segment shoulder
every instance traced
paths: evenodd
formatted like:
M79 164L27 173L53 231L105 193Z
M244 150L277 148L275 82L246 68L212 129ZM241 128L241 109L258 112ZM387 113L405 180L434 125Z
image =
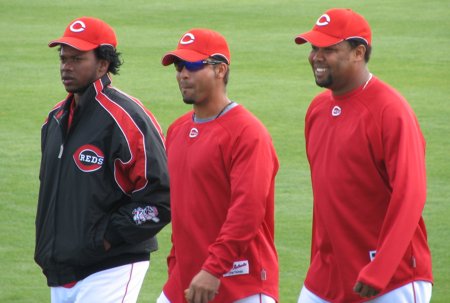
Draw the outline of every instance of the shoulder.
M413 114L412 108L403 95L394 88L388 84L378 78L374 78L374 82L369 86L367 88L364 99L364 104L368 110L374 113L378 112L382 115L388 114L391 115L402 115L406 114L409 115Z
M108 86L101 92L105 95L104 102L107 103L113 103L119 106L124 110L129 112L145 110L144 106L140 100L124 92L117 88L112 86Z
M367 86L365 97L368 101L367 103L373 103L381 105L387 105L399 103L407 103L405 98L394 88L385 82L379 79L374 77L372 85Z
M239 104L228 112L227 114L217 119L217 123L219 123L222 127L227 128L231 128L235 131L238 129L244 129L248 127L264 127L258 118L251 112L243 106L244 105Z
M231 138L239 138L243 137L247 140L259 138L263 137L270 139L270 135L267 130L264 124L251 112L242 105L238 105L227 113L227 114L217 120L217 122L223 130L228 133Z
M327 89L314 97L309 106L307 112L307 116L311 114L313 112L328 105L332 100L332 95L331 91Z
M59 112L61 116L62 112L61 109L63 108L66 101L67 101L67 97L66 99L60 101L52 107L52 108L49 112L42 126L44 126L48 123L49 119L56 115L57 115L58 111Z
M155 118L149 109L145 107L141 101L137 98L130 95L122 91L115 87L109 86L103 90L104 99L98 96L97 99L98 101L105 110L118 121L120 120L124 121L130 118L134 120L136 124L152 122L150 124L158 124Z
M168 135L175 130L190 122L192 118L193 111L189 111L176 119L176 120L172 122L168 129Z

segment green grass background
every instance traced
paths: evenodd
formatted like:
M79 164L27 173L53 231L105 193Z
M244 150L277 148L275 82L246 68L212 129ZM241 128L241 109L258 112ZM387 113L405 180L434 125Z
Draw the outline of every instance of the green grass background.
M56 50L47 47L47 42L61 35L69 21L79 16L87 15L102 18L115 27L119 40L119 48L125 61L119 76L114 77L114 85L140 99L154 113L165 131L174 119L189 109L181 101L172 67L164 68L160 63L161 55L175 47L182 33L193 27L209 27L226 35L232 52L231 76L228 91L229 97L248 108L262 120L272 134L281 164L277 179L276 202L276 240L280 262L280 302L296 302L308 266L312 202L308 167L305 156L303 130L305 112L310 101L320 90L315 86L307 58L310 47L294 45L294 35L310 29L319 15L330 7L350 7L364 15L373 28L373 55L368 67L374 74L397 88L409 101L416 113L427 141L428 200L424 213L432 252L435 281L432 302L450 302L450 206L450 166L449 162L450 140L449 70L450 24L448 17L450 2L446 0L313 1L277 0L182 1L178 0L129 1L113 0L108 1L86 0L71 1L29 0L0 0L0 302L49 302L49 292L43 275L33 260L34 244L34 224L38 186L38 173L40 157L40 126L51 107L66 95L59 79L59 64ZM154 302L166 278L165 258L168 253L170 232L169 226L160 235L160 250L152 256L152 263L140 295L139 302Z

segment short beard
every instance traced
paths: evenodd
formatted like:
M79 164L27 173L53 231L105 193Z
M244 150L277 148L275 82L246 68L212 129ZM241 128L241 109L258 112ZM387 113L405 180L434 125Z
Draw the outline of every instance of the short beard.
M328 88L333 84L333 80L331 76L332 75L329 75L326 80L322 82L318 82L316 78L316 84L320 87Z
M195 100L191 99L189 99L183 98L183 101L185 104L192 105L196 103Z
M84 87L78 88L74 90L68 91L70 93L81 95L83 95L86 90L88 89L91 84L88 85Z

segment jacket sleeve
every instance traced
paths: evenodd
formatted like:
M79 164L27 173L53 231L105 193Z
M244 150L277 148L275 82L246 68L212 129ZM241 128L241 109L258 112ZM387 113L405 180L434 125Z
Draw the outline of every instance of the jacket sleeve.
M382 118L382 138L385 157L385 164L389 180L389 185L392 190L390 201L380 233L376 256L373 261L364 267L359 273L358 280L380 290L384 289L392 278L405 254L418 227L426 199L425 143L417 121L411 109L401 101L386 108ZM415 260L411 260L412 267Z
M215 242L209 246L209 255L202 267L205 270L219 278L231 269L234 261L245 252L252 241L263 228L271 228L271 226L261 227L266 223L270 224L274 222L265 222L267 216L272 210L268 210L268 202L272 193L272 186L278 167L278 161L269 135L265 130L258 127L247 127L236 141L232 149L232 162L230 174L231 194L231 200L226 219Z
M166 225L170 222L169 179L167 168L167 160L162 132L152 114L147 112L143 117L134 117L132 122L127 124L126 129L122 128L117 136L120 138L118 155L112 161L115 181L127 198L111 216L104 238L114 246L122 242L137 243L149 239L154 236Z

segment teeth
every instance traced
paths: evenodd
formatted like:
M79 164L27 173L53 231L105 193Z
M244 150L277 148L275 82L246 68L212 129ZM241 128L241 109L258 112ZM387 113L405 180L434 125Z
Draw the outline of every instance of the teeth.
M316 71L319 72L325 72L326 70L326 68L316 68Z

